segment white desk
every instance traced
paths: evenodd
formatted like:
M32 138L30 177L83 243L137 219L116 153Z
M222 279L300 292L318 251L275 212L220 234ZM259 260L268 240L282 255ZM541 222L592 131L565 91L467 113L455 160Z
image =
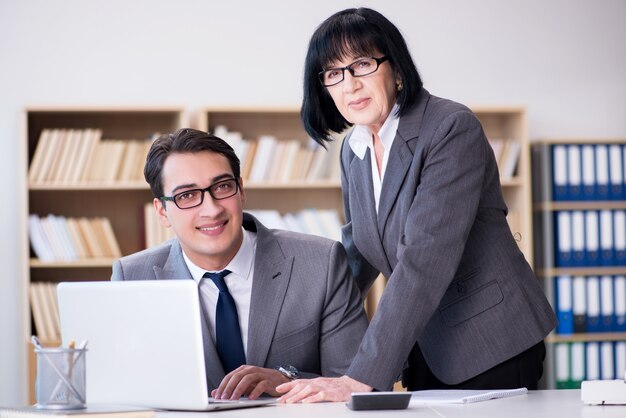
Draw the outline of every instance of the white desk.
M272 405L255 408L213 412L209 413L177 412L163 412L157 414L157 418L230 418L235 417L248 418L279 418L284 417L315 418L368 417L407 416L422 418L493 418L497 417L512 418L614 418L626 418L626 406L587 406L580 399L580 390L544 390L542 391L532 391L525 395L464 405L447 405L410 407L404 410L394 411L353 411L347 408L344 403L299 404L285 405Z

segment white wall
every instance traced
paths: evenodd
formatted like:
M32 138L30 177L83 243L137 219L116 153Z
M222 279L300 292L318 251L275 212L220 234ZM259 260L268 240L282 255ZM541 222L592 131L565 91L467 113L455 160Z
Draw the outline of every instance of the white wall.
M365 5L378 9L394 22L405 36L429 91L471 105L511 104L528 106L531 138L562 136L589 137L626 136L626 2L622 0L472 0L401 0L359 1L335 0L297 1L125 0L0 0L0 145L0 182L3 195L0 204L0 228L3 238L0 251L0 405L26 402L26 390L23 324L28 310L25 306L22 249L26 245L19 224L24 214L25 185L20 179L26 169L20 133L19 114L24 105L175 105L195 109L207 105L298 105L301 98L302 65L308 39L316 26L330 14L346 7Z

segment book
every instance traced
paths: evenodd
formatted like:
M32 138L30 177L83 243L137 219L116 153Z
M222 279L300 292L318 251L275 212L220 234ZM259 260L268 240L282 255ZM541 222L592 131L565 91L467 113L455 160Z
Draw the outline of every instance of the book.
M46 340L50 338L49 332L46 326L45 315L43 308L43 304L39 290L39 283L31 283L29 287L29 298L35 330L40 339Z
M494 390L425 390L412 392L410 405L453 404L466 404L521 395L527 394L528 390L525 388L516 388L518 389Z
M39 176L46 153L49 152L51 130L47 129L43 129L41 133L38 141L30 164L29 171L29 183L36 183Z
M111 257L118 258L122 257L122 254L111 224L109 218L102 217L95 220L100 226L101 230L104 234L104 240L107 244L109 250L109 254Z
M88 405L86 409L64 410L50 410L40 409L35 406L11 407L0 408L0 418L43 418L47 417L62 418L83 418L87 417L94 418L153 418L157 416L155 411L139 407L107 405L97 405Z

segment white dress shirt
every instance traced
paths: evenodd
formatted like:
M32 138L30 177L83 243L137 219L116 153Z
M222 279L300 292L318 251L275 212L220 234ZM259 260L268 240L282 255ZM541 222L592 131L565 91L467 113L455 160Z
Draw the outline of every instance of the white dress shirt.
M256 247L256 233L243 229L243 239L241 247L235 256L225 268L232 272L224 279L230 293L235 301L241 333L244 351L247 353L249 315L250 309ZM207 270L201 268L192 263L183 251L183 257L193 278L199 286L200 301L208 314L209 328L214 344L216 340L216 310L219 291L216 285L209 279L205 280L207 284L200 286L201 281Z
M378 135L384 148L383 160L381 166L381 173L379 174L377 166L373 141L373 134L368 126L360 125L355 125L353 132L349 139L349 145L356 156L363 160L367 149L370 149L371 166L373 183L373 188L375 199L375 207L378 214L379 204L382 184L387 165L390 150L394 140L399 123L399 118L396 114L398 107L396 103L387 118L378 133Z

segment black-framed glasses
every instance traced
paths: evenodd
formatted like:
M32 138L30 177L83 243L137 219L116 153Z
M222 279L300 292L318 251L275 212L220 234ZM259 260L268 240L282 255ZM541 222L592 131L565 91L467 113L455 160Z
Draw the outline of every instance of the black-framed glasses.
M324 70L318 73L319 78L323 86L328 87L336 85L344 80L345 71L348 70L353 77L362 77L376 72L380 65L382 63L388 60L389 56L384 56L380 58L370 57L366 58L362 58L344 67L332 68Z
M179 209L189 209L199 206L203 203L205 192L208 192L214 200L222 200L233 196L239 191L239 181L235 178L228 179L219 181L203 189L193 189L184 191L171 196L163 196L158 199L165 201L172 201Z

